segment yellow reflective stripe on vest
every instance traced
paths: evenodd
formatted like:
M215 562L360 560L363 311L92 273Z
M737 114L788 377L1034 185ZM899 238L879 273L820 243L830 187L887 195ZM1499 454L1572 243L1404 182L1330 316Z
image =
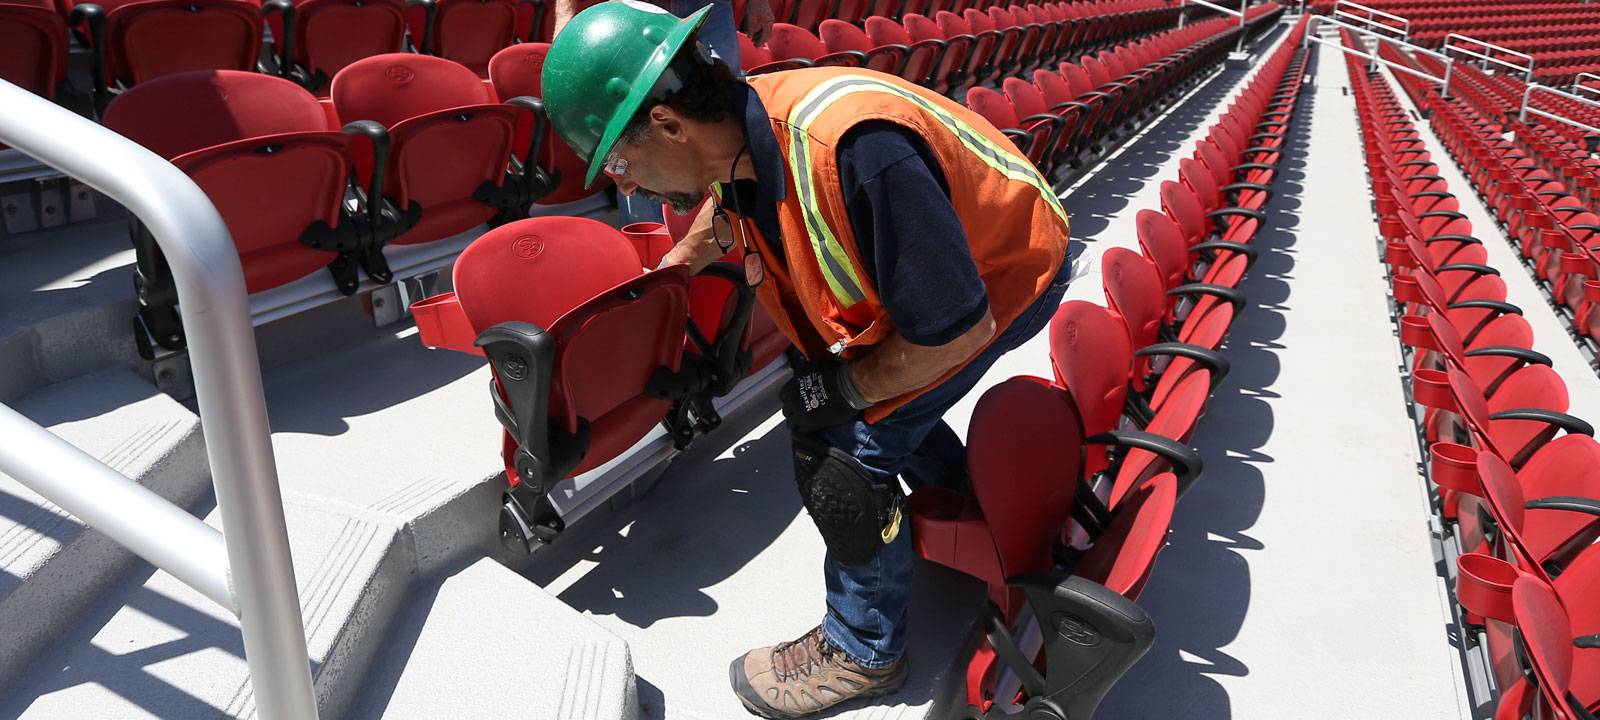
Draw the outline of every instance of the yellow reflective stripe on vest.
M1065 223L1067 216L1056 195L1034 166L1012 150L997 145L966 123L929 100L896 85L869 77L846 76L823 83L809 93L792 109L788 123L791 131L791 167L812 246L829 287L842 307L848 307L864 299L860 281L841 245L825 221L812 184L809 149L809 125L833 102L853 92L884 92L908 100L940 122L970 151L987 165L1009 179L1026 183L1035 188Z

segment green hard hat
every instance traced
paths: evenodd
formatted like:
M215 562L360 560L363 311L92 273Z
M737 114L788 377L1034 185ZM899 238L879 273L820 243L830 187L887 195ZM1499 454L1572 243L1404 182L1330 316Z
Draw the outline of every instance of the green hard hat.
M584 187L591 186L622 131L650 95L681 48L692 39L710 11L709 6L682 20L658 7L633 0L618 0L600 3L581 12L560 31L549 50L542 71L543 102L551 122L558 135L589 165Z

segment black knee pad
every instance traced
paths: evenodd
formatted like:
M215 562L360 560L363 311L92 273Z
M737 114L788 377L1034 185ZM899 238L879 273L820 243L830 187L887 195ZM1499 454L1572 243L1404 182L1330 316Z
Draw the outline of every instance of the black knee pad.
M859 567L870 561L883 545L893 541L898 534L904 499L895 483L877 483L873 475L852 456L814 438L796 434L793 438L795 475L802 502L816 524L833 559L844 567Z

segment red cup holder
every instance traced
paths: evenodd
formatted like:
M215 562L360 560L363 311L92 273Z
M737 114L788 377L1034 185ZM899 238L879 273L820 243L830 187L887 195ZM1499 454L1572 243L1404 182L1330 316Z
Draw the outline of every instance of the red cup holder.
M417 301L410 306L421 342L426 346L443 348L468 353L479 353L474 345L477 335L460 304L455 292L450 292Z
M1415 267L1416 261L1410 253L1408 245L1402 241L1390 241L1385 243L1385 261L1393 267Z
M1414 372L1412 378L1413 401L1424 406L1455 412L1456 403L1450 389L1447 373L1431 369L1422 369Z
M1421 303L1425 301L1424 297L1418 285L1416 278L1409 274L1404 274L1393 277L1394 295L1396 300L1405 303Z
M1451 490L1478 496L1483 494L1476 466L1478 451L1468 446L1446 442L1436 442L1430 447L1432 480L1441 487Z
M1406 233L1404 225L1397 217L1387 216L1380 219L1380 233L1383 238L1388 239L1394 239L1404 237Z
M674 244L665 225L655 222L640 222L624 226L621 231L634 246L639 255L641 267L656 268L666 253Z
M1573 244L1571 239L1567 232L1547 229L1540 233L1539 240L1540 244L1545 247L1560 251L1566 251L1571 250Z
M994 558L993 540L976 507L966 496L946 488L926 488L913 491L908 500L910 510L914 549L920 556L949 567L982 577L992 568L974 567ZM977 560L973 558L974 551L978 551Z
M1600 281L1592 280L1587 280L1583 282L1584 288L1584 295L1586 300L1592 303L1600 303Z
M1523 574L1518 568L1502 560L1480 553L1468 553L1458 556L1457 599L1461 606L1475 614L1507 623L1513 622L1514 616L1512 609L1512 586Z
M1516 210L1525 212L1531 210L1535 207L1534 199L1530 195L1518 193L1511 197L1511 207Z
M1439 351L1437 339L1430 327L1427 317L1412 315L1400 317L1400 339L1405 345L1424 350Z
M1563 273L1589 275L1592 271L1592 264L1587 255L1582 253L1564 252L1560 254L1560 268ZM1547 235L1555 235L1552 233Z
M1384 218L1394 216L1397 212L1398 207L1397 202L1389 192L1386 191L1375 196L1375 203L1376 211L1379 216Z
M1528 227L1543 230L1548 230L1552 227L1549 213L1542 210L1530 210L1524 213L1524 222Z

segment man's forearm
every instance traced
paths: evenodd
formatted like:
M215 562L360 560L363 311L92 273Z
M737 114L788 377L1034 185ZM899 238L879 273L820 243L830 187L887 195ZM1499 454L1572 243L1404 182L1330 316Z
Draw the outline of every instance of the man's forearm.
M685 236L670 250L666 253L662 262L662 266L680 263L688 263L691 273L697 273L726 254L717 243L711 222L714 211L711 202L705 202Z
M552 39L569 22L576 13L577 0L555 0L553 11L553 20Z
M996 332L995 319L986 311L978 323L948 344L933 347L914 345L896 333L892 333L865 355L851 361L849 365L850 378L857 391L865 400L875 403L925 387L978 353Z

